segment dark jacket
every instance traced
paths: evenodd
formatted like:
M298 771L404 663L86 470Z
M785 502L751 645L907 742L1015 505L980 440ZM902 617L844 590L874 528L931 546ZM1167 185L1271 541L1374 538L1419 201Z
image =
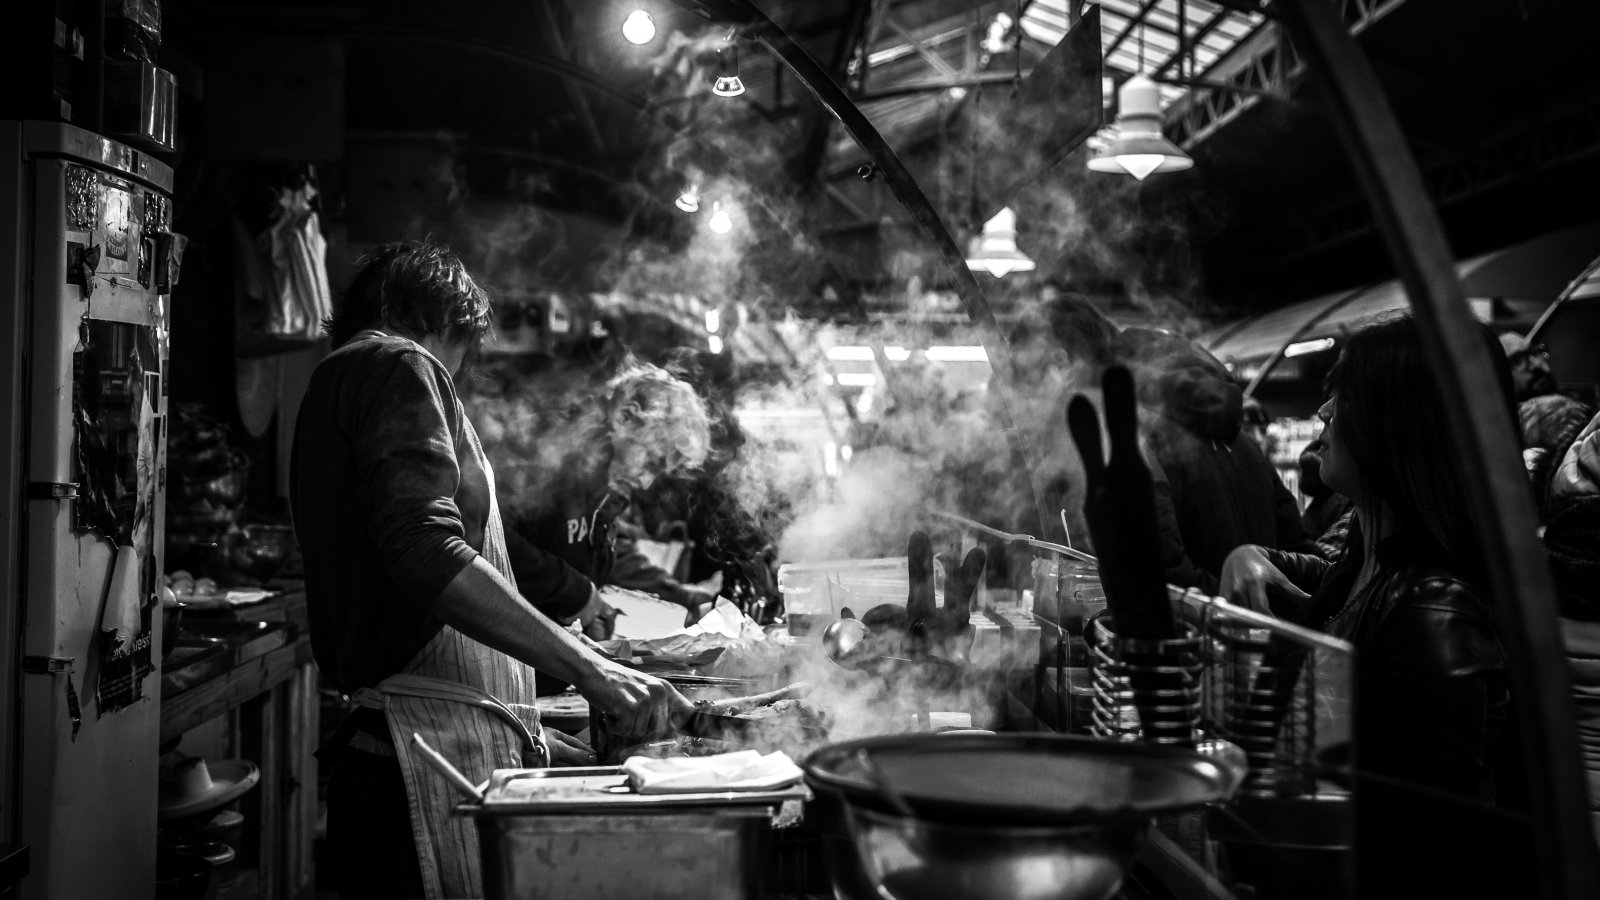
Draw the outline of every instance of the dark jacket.
M1507 724L1511 709L1505 654L1495 622L1481 597L1432 551L1404 535L1391 536L1377 545L1378 569L1368 585L1351 596L1363 553L1359 528L1354 527L1343 558L1335 565L1313 555L1268 551L1268 558L1298 585L1316 592L1295 617L1301 623L1352 642L1356 648L1354 784L1357 894L1364 897L1513 896L1525 886L1525 862L1532 854L1531 832L1523 822L1495 807L1501 798L1520 795L1521 775L1513 729Z
M568 487L561 495L549 498L539 509L512 514L507 523L507 546L519 592L545 614L557 620L568 621L583 609L595 589L608 583L616 556L616 517L629 505L626 497L607 490L603 478L583 480L575 476L570 480L559 480Z
M1543 538L1549 557L1562 616L1562 625L1584 766L1587 771L1590 806L1596 837L1600 840L1600 416L1594 417L1559 454L1544 497L1546 514Z
M1501 728L1509 708L1509 686L1504 650L1491 613L1476 591L1454 573L1448 563L1406 535L1394 535L1377 544L1378 571L1356 597L1350 594L1362 562L1359 533L1353 527L1344 557L1335 565L1316 555L1267 550L1267 558L1298 586L1314 595L1300 610L1274 610L1303 624L1354 643L1359 663L1357 690L1357 749L1360 769L1489 803L1495 800L1495 767Z
M1145 413L1142 422L1148 462L1156 482L1157 515L1162 534L1162 561L1169 583L1215 594L1223 560L1237 546L1252 544L1301 552L1315 552L1301 522L1299 507L1258 445L1243 430L1243 393L1219 362L1180 338L1137 328L1125 330L1123 358L1132 365Z

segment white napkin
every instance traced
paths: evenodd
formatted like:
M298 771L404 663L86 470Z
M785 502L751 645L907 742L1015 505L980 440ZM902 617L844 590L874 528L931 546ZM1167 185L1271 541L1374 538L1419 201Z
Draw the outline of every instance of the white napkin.
M802 777L802 771L784 752L778 751L763 755L753 749L703 757L682 757L661 759L633 757L625 761L622 767L635 791L641 794L774 790L796 782Z

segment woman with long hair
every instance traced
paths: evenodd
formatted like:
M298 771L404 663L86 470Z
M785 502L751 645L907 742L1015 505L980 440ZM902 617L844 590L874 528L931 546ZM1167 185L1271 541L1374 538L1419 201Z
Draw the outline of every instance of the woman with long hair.
M1356 647L1354 778L1358 813L1358 873L1382 859L1402 881L1431 891L1441 876L1482 887L1487 874L1474 864L1472 847L1498 826L1490 811L1498 803L1497 784L1516 784L1501 749L1511 700L1501 632L1488 599L1485 558L1497 548L1481 546L1472 526L1466 497L1473 486L1462 482L1439 438L1447 433L1444 398L1428 368L1415 320L1404 315L1369 326L1351 336L1328 379L1329 398L1317 414L1324 423L1321 477L1328 487L1350 497L1356 511L1343 554L1334 561L1247 545L1229 555L1222 573L1223 595L1348 641ZM1516 428L1511 379L1490 331L1481 332L1503 388L1499 395L1478 399L1503 411L1507 428Z

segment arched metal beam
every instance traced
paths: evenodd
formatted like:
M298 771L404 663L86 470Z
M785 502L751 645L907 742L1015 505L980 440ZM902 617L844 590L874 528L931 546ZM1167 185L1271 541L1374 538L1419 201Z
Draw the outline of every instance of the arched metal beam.
M1029 479L1039 523L1039 533L1043 535L1054 514L1046 509L1038 480L1041 458L1019 427L1012 387L1016 382L1009 350L1001 336L998 321L963 253L937 211L894 150L838 84L808 53L748 0L673 0L676 4L709 17L715 23L737 27L746 38L756 40L772 52L844 127L873 161L887 185L945 262L969 319L978 326L978 335L1001 387L998 394L1009 440Z
M1519 438L1495 404L1478 402L1500 392L1490 354L1469 311L1442 226L1426 192L1421 176L1377 79L1334 5L1324 0L1279 0L1274 6L1282 24L1314 73L1411 301L1428 361L1443 396L1450 429L1448 453L1460 474L1478 538L1489 553L1489 590L1506 633L1513 698L1524 710L1521 732L1535 831L1536 861L1528 870L1542 897L1583 900L1600 897L1600 867L1590 822L1574 712L1552 578L1543 547L1536 538L1537 518L1521 467Z

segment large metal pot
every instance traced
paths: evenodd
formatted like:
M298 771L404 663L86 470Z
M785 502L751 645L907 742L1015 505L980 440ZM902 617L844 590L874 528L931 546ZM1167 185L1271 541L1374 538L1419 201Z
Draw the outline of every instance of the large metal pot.
M804 765L807 782L824 806L842 821L845 842L831 842L831 874L838 895L913 900L981 896L1017 898L1106 898L1115 893L1152 817L1227 798L1238 782L1221 762L1190 750L1038 734L919 734L833 744L809 756ZM838 820L830 831L839 838Z

